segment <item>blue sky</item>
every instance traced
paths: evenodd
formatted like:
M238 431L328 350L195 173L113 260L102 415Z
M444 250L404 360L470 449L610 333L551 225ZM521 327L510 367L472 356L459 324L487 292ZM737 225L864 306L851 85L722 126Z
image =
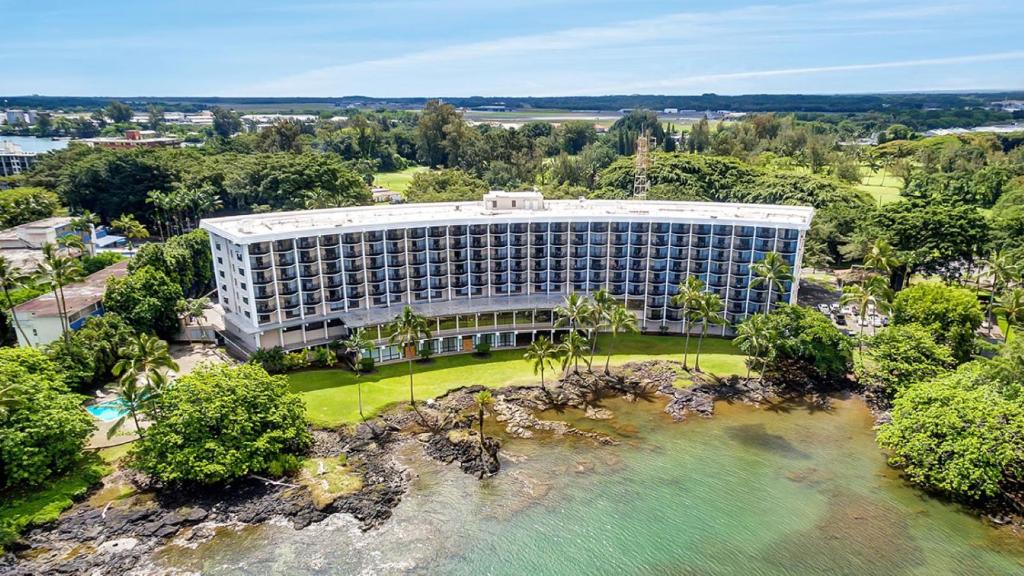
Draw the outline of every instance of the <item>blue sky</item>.
M503 0L499 2L460 0L271 1L197 0L0 0L0 94L101 95L340 96L344 95L405 96L656 94L829 93L936 90L1024 89L1024 0L809 0L801 1Z

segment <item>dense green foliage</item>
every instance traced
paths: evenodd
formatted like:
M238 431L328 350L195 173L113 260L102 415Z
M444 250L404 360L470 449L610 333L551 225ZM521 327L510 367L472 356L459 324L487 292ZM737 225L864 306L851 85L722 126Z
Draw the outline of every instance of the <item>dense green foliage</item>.
M85 255L81 258L81 262L84 275L88 275L96 272L125 259L122 255L116 252L101 252L93 256Z
M488 191L488 187L485 182L465 172L455 169L419 172L414 175L409 188L406 193L407 200L411 202L438 202L479 200L482 195Z
M925 282L911 287L898 293L893 303L893 313L892 320L895 325L917 324L929 331L936 341L949 347L954 358L962 363L970 358L974 351L975 332L981 325L983 318L982 310L975 295L971 290L949 286L938 282Z
M122 278L110 278L103 299L103 305L106 311L121 315L126 323L140 333L155 333L164 338L170 338L177 334L179 326L176 305L184 296L180 286L163 272L150 266L145 266Z
M953 367L954 361L951 352L946 346L936 343L932 334L929 330L916 324L906 324L883 329L871 338L865 365L860 368L858 375L861 383L868 387L888 396L894 395L912 384L931 379L943 374Z
M893 404L891 423L882 426L877 437L881 445L890 451L890 463L903 469L911 480L925 487L959 497L975 500L995 497L1008 481L1020 481L1024 473L1024 403L1007 399L992 388L983 384L985 368L972 363L953 374L910 386L896 397Z
M781 305L766 316L768 320L766 330L773 334L772 343L772 356L775 361L793 361L808 367L822 377L830 379L842 378L849 372L852 361L852 345L849 338L842 334L828 317L813 309L789 305Z
M188 297L195 297L206 293L211 286L213 273L212 257L208 234L203 230L195 230L185 234L173 236L163 243L149 243L141 246L129 264L129 271L133 272L147 267L159 271L177 283L184 295Z
M53 360L62 371L66 382L73 389L84 392L114 380L111 371L117 360L118 350L127 345L135 335L133 328L117 313L109 310L103 315L87 319L82 327L72 332L68 340L60 339L54 341L46 349Z
M0 353L0 388L3 392L5 402L0 414L0 488L38 485L55 475L68 470L78 462L85 440L93 429L91 417L79 407L83 397L68 392L58 367L41 351L29 348L1 348Z
M52 216L60 204L56 194L43 188L35 187L21 187L3 191L0 195L0 228L8 228L29 222Z
M301 399L288 392L287 381L282 377L268 375L261 367L247 364L239 366L217 365L200 368L180 378L161 395L155 406L160 415L131 453L132 465L166 483L222 483L245 475L264 472L306 449L311 443Z

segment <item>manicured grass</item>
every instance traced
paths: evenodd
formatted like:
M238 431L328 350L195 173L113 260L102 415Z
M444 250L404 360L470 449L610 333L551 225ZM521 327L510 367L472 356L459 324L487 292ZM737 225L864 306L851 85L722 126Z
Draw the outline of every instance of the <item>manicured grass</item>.
M30 527L55 521L63 511L71 507L75 501L80 499L111 470L101 459L94 455L87 455L78 466L65 475L55 479L40 487L26 490L13 490L0 493L0 553L4 546L15 540L21 532Z
M105 462L113 464L125 456L133 446L133 441L116 446L108 447L97 450L97 453Z
M428 364L413 363L416 399L421 400L435 397L451 389L470 385L501 386L540 384L539 376L533 374L532 366L523 359L524 350L498 350L483 358L470 354L435 358ZM291 390L300 394L306 404L309 418L318 425L334 425L358 422L356 374L342 369L297 372L288 375ZM408 400L408 364L403 362L378 367L374 373L361 376L364 413L368 418L390 405ZM642 360L682 360L683 339L676 336L620 335L613 344L612 365ZM744 356L727 339L709 338L704 341L701 359L702 370L719 375L745 374ZM606 357L599 352L607 349L611 336L602 335L594 362L602 366ZM696 349L697 339L691 338L691 356ZM555 376L549 370L547 377Z
M407 190L412 181L414 174L428 169L426 167L414 166L401 171L395 172L379 173L374 176L374 185L377 186L387 188L393 191L403 193Z
M872 195L876 202L884 205L901 199L900 192L902 185L902 180L899 178L890 174L883 169L873 172L866 168L861 170L864 175L861 184L856 187Z

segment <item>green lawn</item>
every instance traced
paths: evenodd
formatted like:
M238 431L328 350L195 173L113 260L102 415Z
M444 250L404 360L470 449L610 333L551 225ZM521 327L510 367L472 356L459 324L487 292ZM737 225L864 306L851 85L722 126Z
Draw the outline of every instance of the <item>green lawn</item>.
M428 169L426 167L414 166L401 171L381 173L374 175L374 185L377 186L387 188L393 191L404 193L408 188L412 181L414 174Z
M538 384L541 378L533 374L531 365L522 359L523 350L499 350L484 358L468 355L437 357L429 364L414 363L415 392L418 400L435 397L450 389L471 385L499 386ZM356 375L346 370L334 369L297 372L288 375L291 389L304 399L310 419L319 426L358 422ZM358 377L362 380L364 411L368 418L388 405L408 400L408 367L406 363L379 366L375 373ZM620 335L614 345L612 364L643 360L681 360L683 339L675 336ZM710 338L704 342L701 360L702 370L720 375L743 374L746 370L743 355L734 348L729 340ZM612 338L603 335L599 340L599 352ZM599 354L594 361L603 365L605 357ZM691 352L696 350L696 338L691 340Z
M900 193L902 185L901 179L888 173L883 169L873 172L866 168L861 170L864 176L860 185L857 186L858 189L869 193L879 204L885 204L897 201L901 198Z

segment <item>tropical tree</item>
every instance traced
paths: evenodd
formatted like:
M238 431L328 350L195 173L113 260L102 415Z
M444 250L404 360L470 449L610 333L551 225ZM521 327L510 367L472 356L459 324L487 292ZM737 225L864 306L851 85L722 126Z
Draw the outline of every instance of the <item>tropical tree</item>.
M111 221L111 226L116 230L122 232L129 241L130 245L134 248L135 244L134 240L140 240L149 238L150 234L144 225L138 221L134 215L130 214L122 214L120 217Z
M85 254L87 247L81 236L74 234L67 234L57 239L57 243L66 250L70 254L71 250L76 250L79 258Z
M755 276L750 283L750 287L766 286L768 290L766 306L764 312L767 313L772 304L773 290L783 292L785 288L785 283L793 279L790 267L778 252L769 252L763 259L753 264L751 268Z
M44 243L42 247L43 259L37 263L37 274L40 280L48 284L53 292L58 308L58 313L62 329L62 334L67 344L70 339L68 318L63 288L81 278L83 273L81 265L78 260L67 257L61 254L53 244Z
M92 253L92 242L95 240L94 233L95 226L100 224L99 216L88 210L84 210L79 216L73 217L69 225L70 229L89 238L88 246L90 254Z
M844 306L850 304L855 304L858 308L860 338L858 344L860 353L863 360L863 334L869 307L873 307L880 313L887 313L891 308L893 294L885 279L879 276L873 276L859 284L848 284L843 288L843 292L840 298L840 304Z
M167 385L167 376L162 370L178 370L179 366L170 355L167 343L154 335L142 334L119 351L120 358L110 371L114 376L119 377L118 393L127 413L115 422L108 432L108 438L121 429L128 416L132 418L140 439L145 436L139 424L138 415L155 407L155 402Z
M607 324L611 337L608 347L605 369L605 374L610 373L610 358L612 354L613 345L619 333L634 333L638 332L637 321L636 316L625 307L617 305L610 310L607 317Z
M737 326L736 333L733 343L751 359L747 364L747 372L746 377L749 381L752 364L759 363L759 381L763 381L764 373L778 337L772 327L772 323L767 315L754 315Z
M352 331L347 339L342 342L343 349L345 350L346 357L350 358L351 365L356 375L358 411L361 419L365 421L361 391L360 368L364 352L367 349L371 346L371 342L365 335L365 330L361 328Z
M176 308L178 314L186 324L195 323L200 329L201 333L204 333L205 310L209 307L209 299L205 297L196 298L182 299L178 301Z
M9 312L17 329L21 334L26 345L31 345L26 333L13 310L14 305L9 291L25 287L30 281L32 276L22 272L18 269L12 266L10 262L4 257L0 255L0 284L5 300L5 307Z
M884 239L877 239L863 259L863 267L877 271L891 276L892 271L900 264L895 255L893 247Z
M533 363L534 374L540 373L541 379L541 383L542 389L546 394L550 394L545 385L545 374L546 368L554 369L554 364L560 357L561 352L559 348L553 344L549 338L543 336L533 341L524 354L524 359Z
M722 299L716 292L708 292L701 297L695 311L697 319L701 321L702 326L695 358L694 370L700 372L699 360L703 341L707 334L710 325L723 325L726 321L722 314L722 311L724 307Z
M689 370L688 363L688 348L690 337L690 327L692 312L696 308L701 297L705 290L704 281L692 276L688 276L685 281L678 286L678 293L672 297L672 301L673 305L681 307L683 326L683 330L685 334L683 365L683 370Z
M571 333L572 333L584 326L590 321L593 313L593 307L586 297L578 292L572 292L566 296L564 303L553 310L556 320L554 324L555 327L568 327Z
M591 310L587 319L589 324L590 334L590 364L593 364L593 358L596 351L599 331L608 324L610 314L614 308L618 307L618 303L614 299L603 286L592 294L591 301Z
M416 409L413 378L413 361L419 340L432 337L426 317L418 314L409 306L405 306L402 311L389 325L390 336L388 341L392 345L401 345L402 353L406 356L408 364L410 401L411 406ZM408 355L407 350L412 345L414 352Z
M478 417L480 448L480 460L481 464L480 475L482 479L486 469L484 457L486 451L485 444L484 427L485 407L493 403L493 397L490 390L485 389L478 392L473 397L478 409Z
M571 331L561 342L559 349L563 365L563 374L567 376L570 365L575 373L579 373L578 365L581 358L586 364L589 351L589 341L583 335L576 331ZM587 364L588 369L591 366Z
M999 302L999 306L994 309L995 313L1005 315L1007 320L1007 331L1004 337L1004 342L1008 341L1010 334L1014 327L1024 323L1024 288L1015 288L1002 296Z
M1004 250L1000 250L991 254L984 262L988 269L988 274L990 282L989 298L986 315L992 325L993 306L996 300L996 294L1008 287L1014 282L1020 279L1022 271L1021 265L1013 255Z

